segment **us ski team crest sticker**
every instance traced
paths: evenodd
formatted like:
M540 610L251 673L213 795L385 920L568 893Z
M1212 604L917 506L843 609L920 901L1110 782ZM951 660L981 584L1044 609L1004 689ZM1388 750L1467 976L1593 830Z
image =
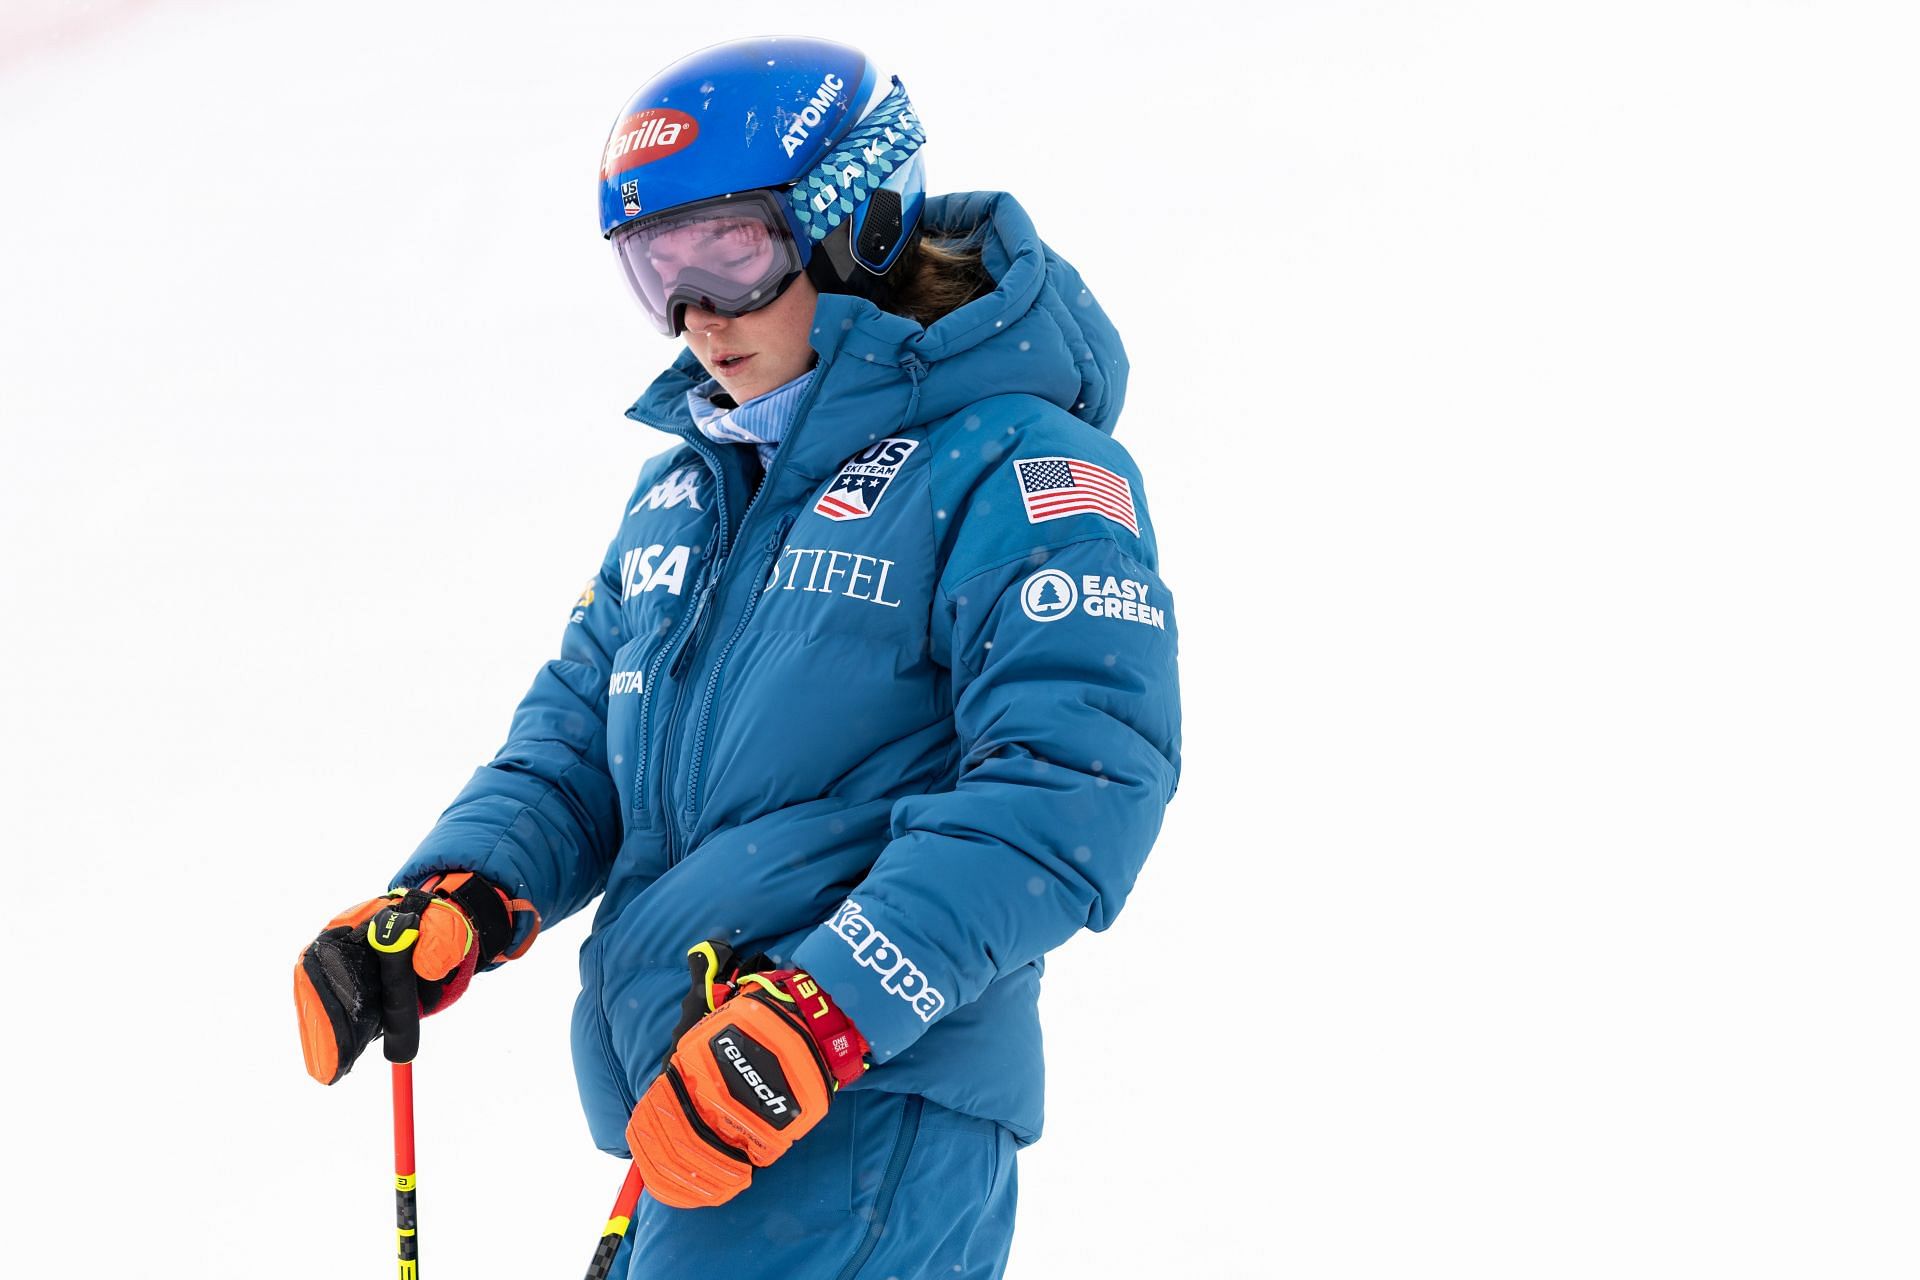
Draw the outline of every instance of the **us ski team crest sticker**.
M860 519L870 516L889 486L919 442L912 439L891 437L877 441L843 464L838 474L813 507L814 512L836 521Z

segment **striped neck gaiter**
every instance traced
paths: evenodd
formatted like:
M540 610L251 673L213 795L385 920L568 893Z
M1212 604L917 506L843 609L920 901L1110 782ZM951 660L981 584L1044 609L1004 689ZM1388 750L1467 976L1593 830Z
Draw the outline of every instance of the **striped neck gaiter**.
M729 401L717 380L709 379L688 392L688 404L696 428L708 439L722 443L750 443L756 446L763 468L769 465L774 453L790 426L799 402L815 375L815 370L810 369L792 381L732 408L725 407ZM716 396L724 403L715 403Z

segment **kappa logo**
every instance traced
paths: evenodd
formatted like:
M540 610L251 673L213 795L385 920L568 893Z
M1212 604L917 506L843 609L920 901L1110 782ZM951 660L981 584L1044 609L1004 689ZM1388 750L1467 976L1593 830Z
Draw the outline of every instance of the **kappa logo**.
M813 511L837 522L865 518L871 514L907 459L918 446L918 440L891 437L877 441L844 463L836 477L813 507Z
M654 544L643 548L636 548L625 551L621 559L622 600L629 600L642 593L663 588L676 597L681 594L692 548L686 545L675 545L670 550L662 544ZM667 553L664 559L656 560L663 552Z
M922 1022L931 1022L945 1004L944 995L931 985L925 973L903 954L888 936L875 927L863 914L857 901L848 898L828 924L829 929L848 943L857 962L880 975L882 987L906 1001Z
M653 486L629 511L627 515L634 515L645 509L671 509L685 502L695 511L703 511L698 498L699 486L703 469L698 467L683 467L675 470Z

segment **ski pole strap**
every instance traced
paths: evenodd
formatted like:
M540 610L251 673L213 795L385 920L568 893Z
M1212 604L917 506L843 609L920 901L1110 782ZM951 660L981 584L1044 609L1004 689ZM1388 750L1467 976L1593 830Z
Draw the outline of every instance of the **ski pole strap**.
M624 1182L601 1238L586 1276L586 1280L608 1280L621 1242L627 1231L643 1187L643 1181L637 1165L629 1163Z
M412 950L419 937L420 914L431 901L431 895L417 889L410 891L394 905L380 910L368 925L368 943L379 955L381 987L381 1022L384 1039L384 1053L389 1063L411 1063L418 1051L420 1015L417 979L412 960Z

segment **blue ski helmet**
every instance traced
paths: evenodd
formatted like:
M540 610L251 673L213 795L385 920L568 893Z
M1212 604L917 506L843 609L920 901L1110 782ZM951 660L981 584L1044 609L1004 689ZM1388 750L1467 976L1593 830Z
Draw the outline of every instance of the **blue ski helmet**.
M677 336L688 304L733 317L772 303L804 270L821 291L862 295L885 306L918 233L925 191L919 151L925 134L898 78L886 82L865 54L849 46L810 38L762 36L701 49L659 72L630 98L608 139L599 176L601 224L637 297L660 332Z

